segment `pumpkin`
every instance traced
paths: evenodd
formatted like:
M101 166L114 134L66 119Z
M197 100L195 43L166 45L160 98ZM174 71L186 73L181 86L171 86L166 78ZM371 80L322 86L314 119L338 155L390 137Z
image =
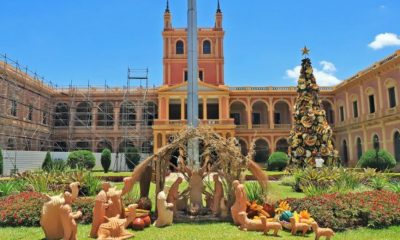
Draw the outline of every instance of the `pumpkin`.
M143 230L145 227L145 223L142 218L135 218L134 222L133 220L132 228L135 230Z
M146 217L142 217L143 222L144 220L145 227L149 227L151 224L151 220L150 216L144 216Z

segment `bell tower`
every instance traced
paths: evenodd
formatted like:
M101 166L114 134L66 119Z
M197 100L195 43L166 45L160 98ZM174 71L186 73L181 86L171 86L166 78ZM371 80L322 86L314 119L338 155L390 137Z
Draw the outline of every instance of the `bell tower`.
M199 73L198 80L215 86L224 85L224 62L223 47L224 31L222 25L222 12L220 7L220 3L218 0L215 18L215 25L211 27L201 27L197 29L198 41L198 71ZM187 29L174 27L172 24L172 19L170 10L169 1L168 0L164 14L164 29L162 33L163 39L163 85L171 86L183 83L188 81L188 74L187 55L188 51L187 44Z
M217 7L217 9L215 19L215 29L222 29L222 21L223 17L222 12L220 6L220 1L218 0Z
M169 0L167 0L166 7L164 14L164 30L171 30L172 28L172 18L169 8Z

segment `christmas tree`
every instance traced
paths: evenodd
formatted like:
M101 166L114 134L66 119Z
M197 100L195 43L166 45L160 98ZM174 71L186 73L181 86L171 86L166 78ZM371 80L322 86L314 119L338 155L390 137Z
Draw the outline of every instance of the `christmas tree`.
M298 94L294 109L294 123L288 141L290 146L288 152L290 159L290 165L294 167L298 167L315 166L315 158L323 158L325 165L332 165L338 163L338 152L335 150L331 140L332 136L332 130L327 121L326 117L326 113L321 106L321 101L319 98L319 87L313 74L313 70L310 59L308 57L309 50L304 46L303 53L304 58L302 61L301 69L297 89Z

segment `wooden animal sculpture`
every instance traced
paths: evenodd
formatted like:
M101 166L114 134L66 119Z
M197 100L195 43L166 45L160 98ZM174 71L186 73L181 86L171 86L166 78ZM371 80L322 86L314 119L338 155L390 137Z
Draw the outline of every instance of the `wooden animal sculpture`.
M124 216L124 210L122 206L121 196L122 192L121 190L117 190L114 186L113 188L109 188L108 193L107 191L107 196L110 201L110 203L106 209L106 217L110 218L118 215L123 218Z
M166 199L167 203L172 203L173 205L173 212L176 213L177 207L177 201L179 197L179 185L182 183L183 179L182 177L178 177L174 183L171 186Z
M239 227L240 230L247 231L265 231L266 221L267 223L266 217L260 217L260 219L250 219L247 217L247 213L244 211L238 213L239 220L242 224Z
M64 204L61 206L60 210L60 214L61 222L63 229L63 240L77 240L77 225L75 219L77 219L81 217L83 212L79 211L78 211L74 213L73 214L71 205L72 203L72 194L68 192L64 192Z
M333 230L329 228L321 228L319 227L317 222L313 222L312 221L311 226L315 234L315 240L319 240L321 236L322 237L325 236L327 240L330 240L335 234Z
M183 156L183 151L184 150L180 149L179 163L181 167L183 173L187 174L188 178L189 186L189 209L190 212L193 212L194 209L201 209L203 206L203 197L202 193L204 192L204 186L203 179L206 174L207 168L207 167L210 157L206 155L203 165L200 169L196 170L193 170L186 166L185 162L182 156Z
M97 234L98 238L96 239L101 240L107 240L111 239L120 240L132 238L134 234L127 231L126 229L133 221L136 217L136 212L137 204L132 204L128 206L129 212L127 218L121 219L120 220L119 215L111 218L104 217L107 221L106 223L102 223L99 227Z
M66 211L68 211L68 207L63 205L66 204L71 205L78 196L79 188L79 182L74 182L69 185L72 193L66 192L62 194L50 197L50 200L44 204L41 213L40 224L45 234L46 239L51 240L62 239L66 235L71 235L71 231L73 231L73 226L71 226L67 229L65 229L62 220L62 215L66 217ZM80 214L75 215L70 212L72 215L72 217L78 216Z
M282 225L278 222L266 222L266 224L265 228L264 233L267 235L270 230L273 230L273 234L274 236L278 236L279 229L280 230L282 230Z
M166 198L167 200L167 194L165 193L169 191L168 187L165 187L163 191L159 192L157 196L157 209L158 217L154 224L155 227L162 227L167 226L172 224L173 220L173 213L172 208L173 210L173 204L171 203L167 203Z
M239 225L240 225L244 224L243 220L244 219L239 217L239 213L242 212L246 212L247 204L246 205L247 199L247 197L244 186L237 180L235 180L232 185L235 193L235 201L231 208L231 214L234 224Z
M298 223L296 222L294 217L292 217L290 218L291 228L292 226L291 233L292 235L296 235L298 231L302 231L302 236L306 236L305 235L309 229L310 231L310 225L309 225L306 223Z
M111 202L108 197L107 193L112 185L108 182L104 182L103 184L102 182L102 190L97 194L93 210L93 220L90 235L91 238L96 238L97 236L98 229L101 224L104 223L106 214L106 210Z
M221 206L220 207L221 201L222 198L223 200L224 196L224 192L222 183L219 178L219 176L218 174L214 174L213 176L214 184L214 191L212 208L211 209L213 214L216 215L220 214Z

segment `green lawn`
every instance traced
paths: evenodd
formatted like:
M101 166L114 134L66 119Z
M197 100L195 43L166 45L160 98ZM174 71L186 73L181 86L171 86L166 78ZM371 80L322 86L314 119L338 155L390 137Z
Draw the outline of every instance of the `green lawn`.
M239 230L234 226L228 223L208 223L206 224L176 224L172 226L164 228L159 228L151 227L139 232L135 232L136 237L133 239L143 239L150 240L154 239L167 240L185 240L187 239L196 240L205 239L203 240L218 239L241 240L244 239L248 240L271 239L276 239L270 236L268 237L259 232L244 232ZM339 240L394 240L399 239L400 233L400 226L394 226L389 228L377 230L363 228L337 233L333 240ZM39 240L45 238L41 228L28 228L24 227L14 228L6 227L8 228L0 228L0 240L15 240L20 239ZM312 233L308 234L308 236L304 238L300 236L292 236L287 232L281 232L280 235L277 239L293 240L296 239L314 239L314 234ZM90 225L79 225L78 236L79 240L88 239L88 235L90 230Z

